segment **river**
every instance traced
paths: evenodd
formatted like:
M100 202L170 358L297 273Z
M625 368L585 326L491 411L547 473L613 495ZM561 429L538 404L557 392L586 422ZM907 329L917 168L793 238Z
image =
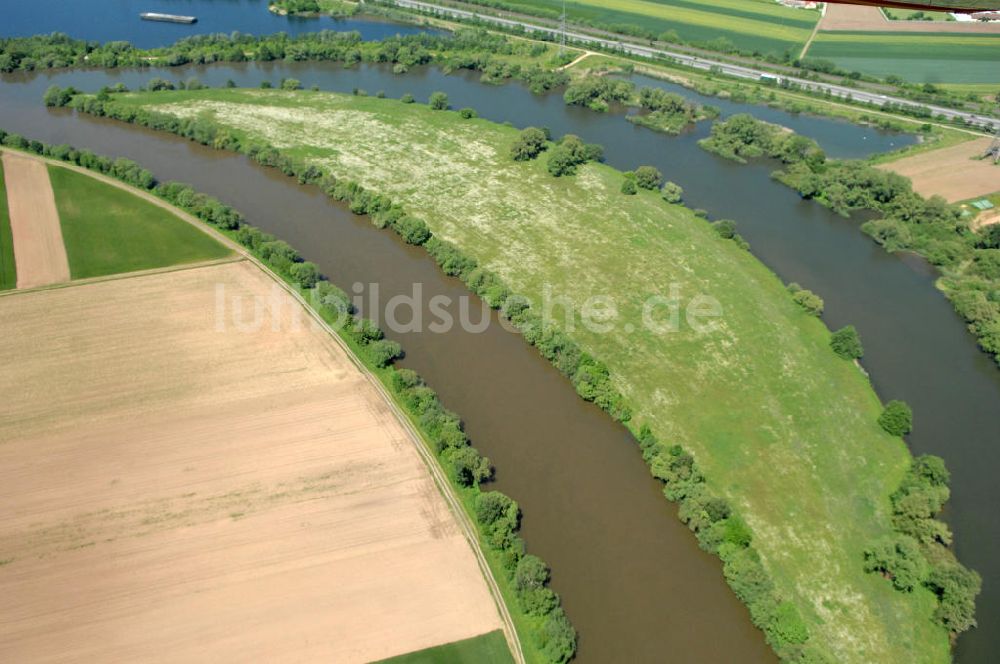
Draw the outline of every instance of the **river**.
M284 32L293 35L320 30L357 30L365 40L376 40L399 34L413 34L427 31L420 26L393 22L370 17L355 17L348 19L335 19L328 17L311 17L281 16L268 12L268 0L88 0L84 2L68 2L64 0L33 0L29 2L4 2L0 37L12 37L63 32L74 38L104 42L111 41L127 41L140 48L164 47L190 35L237 32L256 35ZM139 13L154 12L194 16L199 20L194 24L181 24L140 20Z
M944 456L953 474L953 496L946 515L955 532L959 557L985 577L977 616L982 627L959 639L957 660L966 663L991 661L1000 639L988 626L1000 624L1000 560L992 552L1000 536L1000 516L988 507L1000 500L1000 485L993 480L998 464L1000 372L979 349L945 299L933 288L934 273L920 258L889 255L858 231L856 222L835 215L769 179L774 164L737 165L700 150L695 142L709 131L707 122L675 138L628 124L621 116L565 106L558 94L535 96L518 84L490 87L469 72L448 76L432 68L416 68L403 77L377 65L348 69L332 63L252 63L164 70L16 74L0 78L0 127L53 143L68 142L106 154L128 156L150 168L160 178L188 181L244 211L250 222L291 242L345 290L356 282L379 283L384 299L423 283L425 300L436 293L457 296L466 292L459 282L443 277L422 251L407 247L308 188L236 156L211 151L182 140L109 121L41 109L41 93L52 83L90 90L122 80L132 87L154 76L183 80L194 76L214 86L232 78L239 86L292 77L324 89L346 91L356 87L397 97L408 91L425 100L433 90L447 91L454 107L472 107L491 120L550 127L554 134L574 133L605 146L607 162L624 170L651 163L684 188L686 203L717 218L735 218L756 255L787 281L796 281L824 296L828 325L856 324L866 346L865 364L882 399L903 398L915 408L916 431L908 438L914 453L931 452ZM447 406L462 414L474 443L497 464L497 487L518 499L526 514L523 533L530 549L554 566L553 584L581 635L580 661L774 661L744 609L723 584L718 560L702 553L648 475L625 431L575 395L570 385L518 338L493 325L484 333L396 334L408 353L405 362L427 378ZM892 148L913 139L839 122L745 105L724 112L750 111L817 139L832 156L855 157Z

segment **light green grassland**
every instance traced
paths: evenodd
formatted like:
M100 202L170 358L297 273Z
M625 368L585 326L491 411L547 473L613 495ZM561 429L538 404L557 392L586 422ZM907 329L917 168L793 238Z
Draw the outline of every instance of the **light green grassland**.
M16 288L16 271L14 259L13 247L3 168L0 163L0 290Z
M502 631L495 631L477 637L383 660L378 664L508 664L513 662Z
M545 159L514 163L507 154L517 129L391 100L301 91L205 90L120 95L119 102L148 106L183 117L210 116L240 136L265 142L395 199L428 223L432 230L501 275L517 291L539 303L544 287L579 308L592 295L610 295L619 313L614 332L602 333L577 325L571 336L609 366L617 386L634 406L633 424L648 422L661 440L680 443L694 453L710 484L737 506L755 533L755 543L782 596L799 605L813 638L841 662L942 662L950 659L947 633L931 621L936 599L922 587L909 594L893 591L888 581L862 571L863 549L891 531L888 495L897 487L910 458L904 443L885 434L876 423L881 405L863 373L830 351L828 328L799 309L775 275L735 243L720 239L709 225L681 206L667 206L654 191L628 197L620 193L622 174L604 165L588 164L574 177L554 178L546 172ZM684 307L699 294L717 299L723 312L711 331L698 332L682 320L679 331L658 334L642 326L642 309L649 295L669 296L674 283Z
M72 279L87 278L221 258L231 254L230 250L167 210L126 191L79 172L56 166L48 166L60 219Z

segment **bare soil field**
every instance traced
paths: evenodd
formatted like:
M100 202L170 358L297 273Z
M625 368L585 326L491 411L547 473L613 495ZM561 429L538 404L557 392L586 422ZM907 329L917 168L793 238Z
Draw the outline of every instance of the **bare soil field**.
M9 215L17 275L17 288L29 288L68 281L71 277L63 241L60 222L46 165L43 161L10 152L5 150L2 155L8 200Z
M301 307L252 263L245 261L0 296L0 403L0 502L0 662L122 661L164 662L279 661L367 662L485 633L502 625L472 551L403 428L367 380L328 334L308 323ZM254 314L253 295L269 301Z
M914 190L926 197L940 195L950 202L959 201L1000 191L1000 166L995 165L991 159L978 160L974 158L982 155L992 142L992 138L981 138L938 150L932 150L881 165L878 167L893 171L911 179Z
M925 21L887 20L877 6L851 5L827 3L824 15L819 24L819 30L826 31L912 32L955 33L1000 33L1000 23L972 23L949 21Z

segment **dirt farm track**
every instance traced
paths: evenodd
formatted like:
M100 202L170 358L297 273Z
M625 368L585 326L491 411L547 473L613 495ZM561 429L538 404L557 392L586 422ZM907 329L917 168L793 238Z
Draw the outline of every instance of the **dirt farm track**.
M0 395L5 413L0 423L0 625L0 662L137 661L193 662L280 661L365 662L474 636L502 626L472 551L399 421L329 334L308 324L300 307L249 260L236 262L0 296ZM254 324L253 295L269 300ZM234 318L233 297L241 298L242 312Z

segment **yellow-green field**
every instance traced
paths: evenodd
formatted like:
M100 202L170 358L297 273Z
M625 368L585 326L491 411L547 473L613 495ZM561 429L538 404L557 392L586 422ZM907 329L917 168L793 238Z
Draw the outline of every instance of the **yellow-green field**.
M699 0L570 0L566 5L568 20L606 29L655 36L672 31L678 39L697 44L728 45L740 50L779 54L789 49L802 48L819 18L818 11L790 9L770 0L721 0L714 2ZM562 12L562 0L504 0L501 4L513 10L554 18Z

